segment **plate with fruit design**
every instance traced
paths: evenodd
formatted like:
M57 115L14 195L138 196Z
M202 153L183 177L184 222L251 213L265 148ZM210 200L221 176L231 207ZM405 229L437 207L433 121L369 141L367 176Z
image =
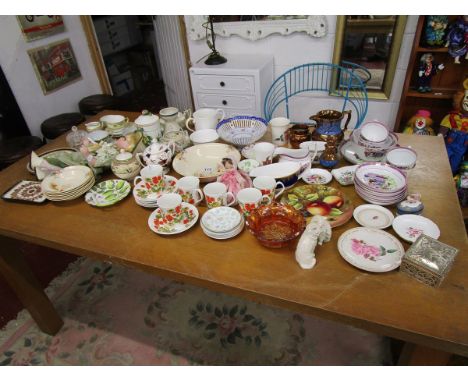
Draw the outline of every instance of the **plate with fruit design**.
M324 185L315 185L310 185L298 186L285 192L280 200L282 204L290 205L301 212L308 222L315 215L320 215L326 217L332 227L336 227L345 223L352 217L353 209L352 203L348 200L342 192L332 187Z

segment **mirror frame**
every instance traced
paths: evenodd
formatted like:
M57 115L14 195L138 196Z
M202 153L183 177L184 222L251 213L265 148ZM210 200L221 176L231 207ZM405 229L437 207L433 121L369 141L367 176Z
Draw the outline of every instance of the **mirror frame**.
M408 16L396 16L396 22L390 52L385 75L381 90L367 90L368 98L371 99L378 99L382 100L389 99L391 94L394 79L405 29ZM346 16L337 16L335 41L333 57L333 64L341 65L342 57L342 48L346 26Z

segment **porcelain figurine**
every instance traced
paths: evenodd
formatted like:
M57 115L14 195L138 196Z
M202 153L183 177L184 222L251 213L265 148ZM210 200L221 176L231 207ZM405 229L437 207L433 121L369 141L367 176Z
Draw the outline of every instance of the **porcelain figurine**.
M331 226L325 217L317 215L312 218L310 222L306 227L298 243L295 254L295 258L302 269L311 269L316 265L315 250L317 244L321 245L325 242L330 241L332 233Z
M417 79L418 86L417 91L422 93L427 92L431 92L432 90L431 85L431 81L432 77L436 75L438 71L444 70L444 65L434 62L434 56L430 53L426 53L421 56L418 74L418 81Z
M446 45L449 49L448 50L449 54L453 57L456 64L460 64L460 57L465 56L465 59L468 59L468 16L464 16L457 19L450 25L449 30L447 37L447 41Z
M416 114L412 117L410 119L407 123L407 125L403 131L403 133L407 134L426 135L435 135L432 126L432 119L430 118L431 114L429 110L418 110Z
M442 47L445 43L445 39L446 29L448 25L448 16L436 15L438 16L427 16L426 20L425 31L425 41L427 45L434 47Z
M237 163L234 158L230 157L225 157L219 165L218 171L224 171L222 175L217 178L217 181L226 185L229 192L231 192L236 196L238 192L242 189L252 187L252 182L248 174L242 171L237 169Z

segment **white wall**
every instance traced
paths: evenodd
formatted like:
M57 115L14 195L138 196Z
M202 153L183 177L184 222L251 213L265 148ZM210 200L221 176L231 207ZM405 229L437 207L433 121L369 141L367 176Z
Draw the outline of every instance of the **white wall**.
M274 54L275 77L279 76L286 70L298 65L313 62L332 62L335 37L336 21L336 16L327 16L328 24L328 34L322 38L314 38L304 33L296 33L286 36L272 35L260 40L252 41L235 36L227 38L217 37L216 46L221 53L232 54ZM366 120L377 119L393 129L410 54L416 28L418 16L409 16L405 31L390 98L386 100L369 100L369 106ZM309 116L322 109L338 107L337 98L325 96L315 97L302 96L297 98L295 106L293 110L296 114L291 115L291 119L296 121L307 120ZM208 48L204 39L196 41L188 39L189 43L190 58L193 64L209 52Z
M0 64L8 81L30 130L33 135L41 136L40 125L47 118L62 113L78 111L78 102L83 98L91 94L102 93L99 83L89 51L79 16L63 16L65 27L65 32L46 38L27 43L24 39L15 16L0 16ZM82 77L81 79L49 94L44 95L33 69L27 50L65 39L70 39Z

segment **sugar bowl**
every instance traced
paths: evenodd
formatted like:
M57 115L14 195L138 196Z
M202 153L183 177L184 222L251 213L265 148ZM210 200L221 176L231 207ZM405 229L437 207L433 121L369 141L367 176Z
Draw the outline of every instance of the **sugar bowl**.
M140 165L137 159L130 153L125 151L126 150L122 150L114 159L111 164L111 169L114 174L119 178L126 180L130 180L134 178L139 174L140 169Z

